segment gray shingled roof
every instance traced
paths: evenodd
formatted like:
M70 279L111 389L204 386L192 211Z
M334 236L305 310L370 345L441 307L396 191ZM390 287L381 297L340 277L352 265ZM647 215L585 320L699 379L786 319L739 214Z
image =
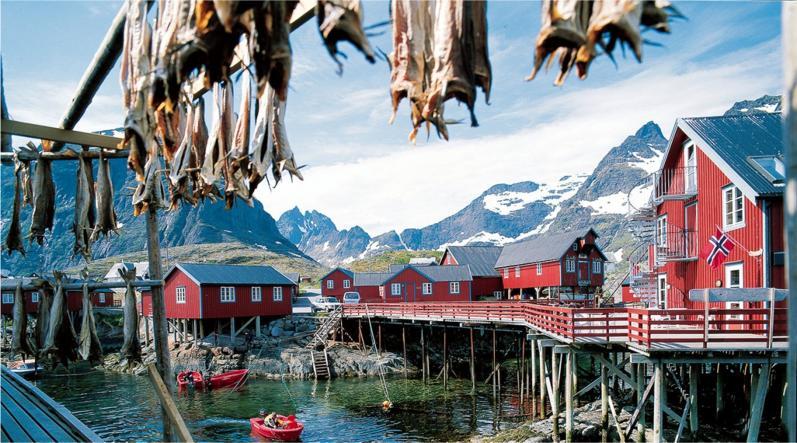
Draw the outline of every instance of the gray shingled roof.
M281 273L292 281L298 284L300 276L300 274L295 272L283 272Z
M548 233L536 236L528 240L505 245L495 265L496 268L525 264L558 260L563 256L576 240L585 236L591 229L571 231L556 233Z
M447 250L455 259L458 264L470 266L471 271L474 277L497 277L501 275L494 268L501 253L502 248L498 246L448 246Z
M340 267L336 267L320 278L319 281L324 279L333 273L337 271L340 271L352 278L353 278L354 274L352 271L345 268Z
M678 120L678 126L716 163L724 170L725 165L752 189L753 193L764 196L783 195L784 187L774 185L751 164L750 157L763 156L777 156L783 159L782 118L780 114L749 114L736 116L684 118ZM741 187L732 176L731 180Z
M413 264L389 264L389 273L395 273L400 271L407 267L411 266L420 268L424 268L437 266L437 263L417 263Z
M262 265L236 265L201 263L177 263L167 274L167 276L173 272L175 268L179 268L199 284L223 284L246 285L295 285L290 279L270 266Z
M353 284L355 287L362 286L379 286L383 285L386 280L390 277L394 275L394 273L386 272L358 272L354 274Z
M424 275L434 282L467 281L472 281L472 275L470 269L467 265L443 265L439 266L405 266L411 268ZM391 278L401 272L401 271L391 274Z

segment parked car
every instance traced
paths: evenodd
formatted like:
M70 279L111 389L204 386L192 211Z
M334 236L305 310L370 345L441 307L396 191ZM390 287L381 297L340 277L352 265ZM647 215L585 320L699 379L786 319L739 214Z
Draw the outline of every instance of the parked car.
M320 301L315 303L316 307L320 310L331 311L339 307L342 304L334 297L321 297Z
M358 304L360 301L360 294L357 292L345 292L343 298L343 303L346 304Z

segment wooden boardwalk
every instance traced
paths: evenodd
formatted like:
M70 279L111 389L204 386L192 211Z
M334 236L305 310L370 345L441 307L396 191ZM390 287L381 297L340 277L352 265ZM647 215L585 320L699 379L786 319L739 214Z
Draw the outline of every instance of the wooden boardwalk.
M77 419L71 412L24 379L3 366L0 386L2 390L2 415L0 421L2 432L2 442L59 441L95 442L103 440L87 426Z

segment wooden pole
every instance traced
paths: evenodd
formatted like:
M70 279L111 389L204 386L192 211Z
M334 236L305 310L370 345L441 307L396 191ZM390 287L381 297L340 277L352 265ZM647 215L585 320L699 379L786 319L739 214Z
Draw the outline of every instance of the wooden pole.
M159 398L162 408L168 415L170 420L174 425L178 439L182 442L192 442L194 441L187 428L172 398L172 395L160 375L155 365L149 363L148 370L151 381Z
M546 408L545 406L546 392L545 369L546 365L545 360L545 350L540 341L538 341L539 359L539 372L540 394L540 400L539 417L544 420L545 416L545 412Z
M664 388L664 379L663 366L661 362L656 362L654 365L654 398L653 431L653 439L654 443L661 443L663 440L663 424Z
M406 326L402 325L402 340L403 358L404 374L405 380L407 377L407 353L406 344L405 327Z
M637 403L642 402L644 395L644 391L646 384L646 365L643 363L639 363L637 367L636 389ZM645 411L644 406L640 412L637 425L638 437L638 441L643 442L645 441L645 436L646 432L645 427Z
M698 365L694 364L689 366L689 398L690 404L689 421L690 431L694 437L697 432L698 428L698 378L699 380L700 369Z
M716 365L716 375L715 398L715 419L718 420L720 419L724 410L724 375L721 363Z
M496 330L494 326L492 333L492 355L493 377L493 396L496 396L497 392L497 378L496 353Z
M261 319L259 315L257 317L256 315L255 323L256 337L259 338L261 337Z
M565 402L566 414L566 442L571 443L573 440L573 371L573 367L574 361L572 349L569 349L566 358Z
M426 359L426 350L424 326L421 324L421 360L422 378L424 382L427 382Z
M520 403L523 404L524 400L524 392L525 370L525 363L526 359L525 354L525 339L521 338L521 357L519 366L518 371L518 385L520 396Z
M447 390L448 372L448 367L447 344L447 329L445 325L443 327L443 380L444 390Z
M381 323L378 323L378 328L377 326L378 332L378 349L381 354L382 351L382 336L381 332L382 328L381 327Z
M536 343L536 339L532 339L530 344L531 350L531 386L532 412L532 417L535 417L537 414L537 375L536 373L537 369L536 354L537 356Z
M197 325L197 321L198 320L194 319L192 321L192 330L193 340L195 344L198 342L199 337L198 336Z
M601 380L601 442L604 443L608 442L609 423L608 390L608 372L606 366L602 363L600 364Z
M168 346L167 321L166 316L163 290L163 286L151 286L154 348L156 356L156 366L168 392L173 393L174 389L173 377ZM154 280L162 280L161 258L157 214L157 209L153 207L147 213L147 238L148 262L150 278ZM163 441L173 441L172 421L166 409L162 407L163 427Z
M766 364L761 366L756 389L755 392L750 392L754 399L751 409L750 416L750 421L747 438L747 442L757 442L758 440L762 415L765 403L766 395L768 388L769 381L770 365Z
M471 394L475 394L476 390L476 383L475 360L474 340L473 331L473 327L469 328L470 348L470 372L472 385Z
M784 118L785 166L787 183L784 192L784 220L787 258L786 263L789 292L787 329L789 334L787 362L787 391L785 408L788 412L786 423L789 441L797 441L797 340L793 338L797 335L797 196L797 145L797 5L793 2L784 2L782 8L785 94L783 98Z
M559 441L559 402L560 394L559 389L560 385L559 380L558 357L553 348L551 353L552 367L552 395L551 399L552 411L552 438L555 443Z
M235 338L237 334L235 324L235 317L231 317L230 320L230 335L231 343L233 346L235 342Z

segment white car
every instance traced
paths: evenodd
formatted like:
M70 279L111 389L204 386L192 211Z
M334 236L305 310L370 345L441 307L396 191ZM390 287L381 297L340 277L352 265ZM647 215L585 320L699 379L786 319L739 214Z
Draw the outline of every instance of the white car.
M345 292L343 298L343 303L346 304L358 304L360 301L360 294L357 292Z
M315 303L316 309L327 311L331 311L339 307L341 304L336 297L328 296L330 297L321 297L320 300Z

